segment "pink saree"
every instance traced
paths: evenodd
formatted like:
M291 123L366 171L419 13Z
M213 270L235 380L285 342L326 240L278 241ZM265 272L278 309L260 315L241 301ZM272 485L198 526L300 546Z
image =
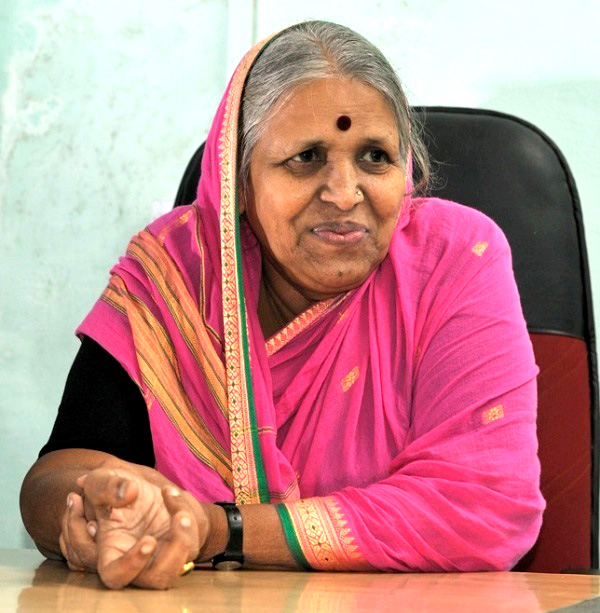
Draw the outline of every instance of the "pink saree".
M235 500L238 504L276 503L289 547L301 567L325 570L461 571L508 569L535 543L544 505L540 494L536 434L536 369L512 273L510 252L503 234L489 219L471 209L437 199L406 200L387 258L359 289L312 306L268 340L263 337L257 314L262 254L253 233L237 213L236 154L241 92L248 71L261 47L260 43L246 55L233 77L218 110L207 141L196 202L159 218L132 239L126 254L112 270L108 287L77 331L96 340L121 363L141 390L148 406L157 470L204 502Z

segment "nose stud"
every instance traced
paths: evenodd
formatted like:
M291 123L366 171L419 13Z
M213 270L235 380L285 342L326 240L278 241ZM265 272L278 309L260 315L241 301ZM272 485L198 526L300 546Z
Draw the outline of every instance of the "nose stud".
M357 187L355 193L355 194L359 200L360 201L362 201L364 199L364 195L361 190L361 189Z

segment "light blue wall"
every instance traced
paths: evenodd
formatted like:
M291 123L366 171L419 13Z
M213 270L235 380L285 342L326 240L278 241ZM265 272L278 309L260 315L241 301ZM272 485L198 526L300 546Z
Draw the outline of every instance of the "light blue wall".
M4 499L0 521L0 547L19 546L29 542L20 523L17 501L20 481L48 436L69 366L79 344L72 333L106 284L108 271L125 247L129 237L172 202L183 170L192 152L204 138L226 82L228 16L227 3L219 0L194 1L48 0L11 0L0 7L0 97L1 105L0 172L0 231L3 238L0 253L0 487Z
M397 67L415 103L483 107L513 113L543 128L562 148L577 180L583 205L594 286L600 288L600 166L598 162L600 81L599 4L593 0L552 1L532 0L371 0L283 2L279 0L171 0L11 0L0 7L0 230L3 241L0 253L0 490L5 498L0 516L0 547L18 547L30 543L20 524L17 502L21 479L50 431L68 368L78 347L73 331L104 286L109 269L132 234L169 206L188 158L205 134L233 63L253 39L299 19L313 17L337 20L358 30L379 45Z

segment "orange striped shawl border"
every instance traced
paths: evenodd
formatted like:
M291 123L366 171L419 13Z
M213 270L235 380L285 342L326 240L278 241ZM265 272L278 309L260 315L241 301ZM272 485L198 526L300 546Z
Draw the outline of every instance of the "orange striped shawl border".
M138 382L147 401L149 391L159 404L194 456L217 473L228 487L232 487L233 481L229 455L217 442L190 400L181 383L175 351L165 330L143 302L129 293L123 280L114 274L101 299L126 315L130 324L142 381ZM175 310L182 305L175 301L167 305ZM206 353L214 352L214 347L208 346ZM197 342L187 339L188 346ZM211 390L215 395L220 392ZM207 376L207 384L211 385Z

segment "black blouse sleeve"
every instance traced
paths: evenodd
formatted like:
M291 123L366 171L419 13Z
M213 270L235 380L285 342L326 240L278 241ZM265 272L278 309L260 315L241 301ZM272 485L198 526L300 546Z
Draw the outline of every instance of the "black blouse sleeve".
M83 337L82 343L69 373L55 423L48 442L40 451L40 456L55 450L70 448L81 448L97 450L112 454L124 460L153 467L155 462L150 426L146 405L140 390L117 360L89 337Z

